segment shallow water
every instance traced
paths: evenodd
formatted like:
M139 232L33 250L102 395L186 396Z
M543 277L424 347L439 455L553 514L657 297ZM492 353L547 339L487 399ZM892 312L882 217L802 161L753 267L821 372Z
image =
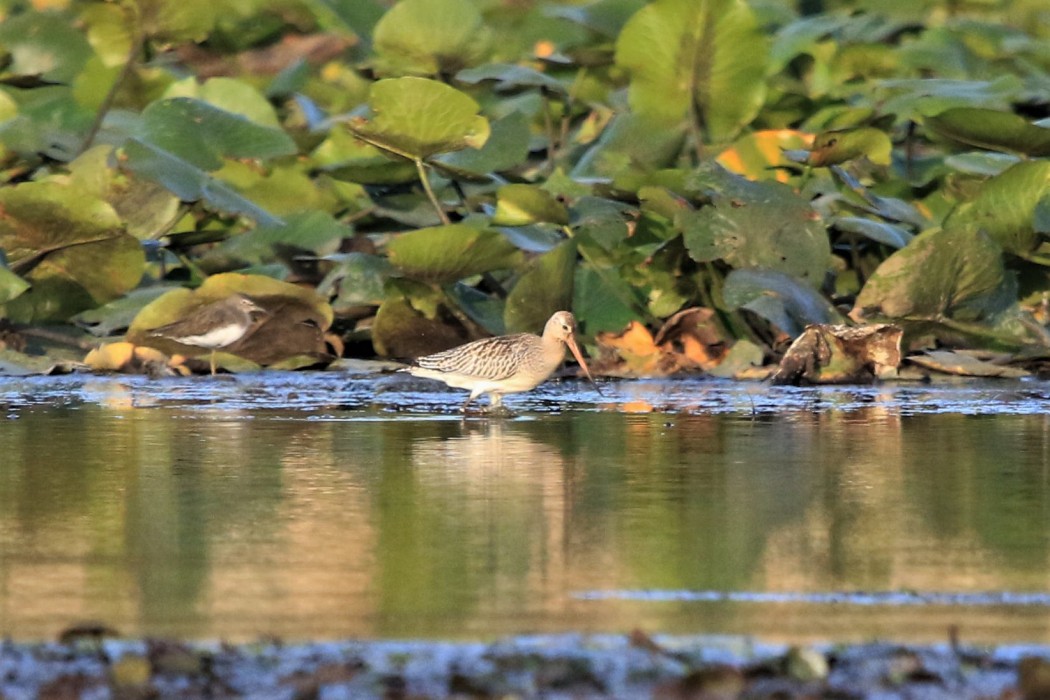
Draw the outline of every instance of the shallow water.
M1050 386L1043 383L796 389L700 380L605 383L602 397L586 384L558 381L507 401L515 417L462 419L454 412L463 395L403 375L267 374L154 381L138 378L67 377L0 380L0 634L18 639L50 638L72 623L97 620L130 635L172 635L190 638L480 637L530 632L643 630L675 633L748 634L771 640L944 640L953 625L965 641L1050 641Z

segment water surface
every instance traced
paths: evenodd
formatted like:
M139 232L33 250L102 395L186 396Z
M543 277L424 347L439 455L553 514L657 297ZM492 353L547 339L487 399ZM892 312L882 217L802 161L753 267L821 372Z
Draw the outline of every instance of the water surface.
M508 401L516 417L460 419L453 410L463 396L405 377L262 373L248 376L167 380L83 377L0 380L0 634L18 639L50 638L74 621L101 621L127 634L229 639L370 637L485 638L528 632L648 630L677 633L740 633L772 640L944 640L953 625L971 642L1050 641L1050 386L1039 383L922 387L787 389L704 380L606 383L601 397L585 384L556 382Z

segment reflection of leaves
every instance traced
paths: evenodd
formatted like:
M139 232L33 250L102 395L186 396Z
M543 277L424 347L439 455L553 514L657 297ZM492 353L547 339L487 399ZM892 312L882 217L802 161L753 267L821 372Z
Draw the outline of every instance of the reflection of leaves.
M669 123L677 123L690 114L694 103L699 113L693 118L708 131L709 138L715 141L727 140L755 117L764 99L767 44L748 5L741 0L657 0L638 11L625 25L617 42L616 62L631 74L630 103L635 112Z
M139 282L146 260L139 242L124 231L116 213L109 204L78 189L48 182L22 184L0 190L0 248L6 251L12 270L20 273L33 288L7 304L7 312L13 319L24 322L36 320L63 320L74 313L106 302L130 290Z
M426 228L403 234L391 241L387 249L388 257L392 263L410 277L441 284L453 282L472 275L497 269L516 267L522 260L522 253L500 234L490 230L478 230L462 224Z

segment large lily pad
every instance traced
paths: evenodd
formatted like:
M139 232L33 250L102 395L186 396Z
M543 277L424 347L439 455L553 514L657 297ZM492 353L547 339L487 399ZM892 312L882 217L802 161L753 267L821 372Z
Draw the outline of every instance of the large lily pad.
M519 112L512 113L491 123L491 132L489 137L480 149L468 148L435 156L430 162L438 169L460 179L489 180L492 174L506 171L519 166L526 161L529 151L530 134L528 121L524 115Z
M497 205L491 222L498 226L521 226L542 222L555 223L564 225L569 223L569 216L565 206L548 192L534 185L520 184L512 184L501 187L497 192Z
M316 362L326 358L324 334L333 320L333 309L313 290L263 276L226 273L210 277L196 290L181 288L170 291L144 307L133 320L126 335L128 340L138 345L149 345L170 354L202 355L211 352L206 349L183 345L171 340L152 336L150 330L185 318L206 305L240 294L250 297L269 312L247 336L224 350L224 354L231 354L260 365L271 365L306 356ZM295 366L303 366L297 360Z
M260 125L239 114L228 112L200 100L180 97L153 102L143 111L140 137L144 141L204 170L213 171L221 168L224 158L245 158L262 159L294 154L298 149L293 140L279 128Z
M26 12L10 14L6 11L4 19L0 26L0 45L8 55L8 60L4 62L4 73L32 77L43 80L64 83L71 82L81 70L91 54L91 48L83 34L57 13Z
M424 281L440 284L447 284L475 274L498 269L517 267L523 261L522 253L503 236L495 231L473 228L462 223L421 229L400 235L390 242L387 249L389 260L406 275Z
M932 230L919 235L907 246L887 258L867 281L857 298L851 315L855 318L887 317L939 320L942 316L964 321L987 319L1006 308L1012 300L1009 295L1011 282L1004 269L1001 247L990 236L974 228Z
M360 118L352 120L348 126L354 134L371 145L412 160L420 160L439 153L459 150L467 147L480 148L487 141L490 131L488 120L479 114L479 105L469 96L443 83L423 78L407 77L377 81L371 88L369 99L372 116L370 120Z
M742 0L657 0L638 11L625 25L617 41L616 62L631 75L629 97L632 110L672 125L688 117L706 130L709 140L727 141L755 117L764 100L768 43L748 5Z
M417 310L407 299L400 297L387 298L378 310L372 329L373 346L377 354L384 357L412 358L450 348L471 339L461 327L450 325L440 312L440 305L430 314Z
M426 75L449 74L480 61L488 51L488 33L477 7L469 0L403 0L392 7L379 21L375 27L373 39L378 67L385 74L409 74Z
M1015 114L996 110L968 107L957 107L925 119L926 126L938 135L968 145L992 150L1023 154L1030 156L1050 156L1050 129L1038 126Z
M145 257L139 242L125 231L117 214L108 203L77 188L46 181L18 185L0 189L0 248L6 252L12 270L32 285L31 289L8 302L5 308L8 316L19 322L64 320L77 312L100 305L125 293L139 283L145 264Z
M577 253L575 242L568 240L530 262L529 267L514 286L507 298L504 315L506 328L512 332L523 331L538 332L553 312L569 309L572 302L574 275Z
M201 169L162 149L135 139L129 139L122 149L122 164L128 171L162 185L182 200L190 202L203 201L213 208L223 212L245 214L260 223L277 225L282 222L263 208L235 191L232 187Z
M1008 252L1023 256L1034 250L1040 244L1042 236L1035 225L1037 208L1050 197L1050 161L1041 160L1019 162L999 175L987 181L973 200L956 208L945 221L945 228L968 227L978 228L987 233Z
M750 269L732 270L726 278L722 291L725 304L730 310L744 308L761 316L789 335L796 336L809 324L840 323L843 319L831 304L811 286L784 273L772 270Z
M683 233L686 246L693 259L703 262L721 259L735 268L761 268L779 271L806 281L815 287L821 284L830 263L830 246L826 231L818 213L788 186L772 181L753 182L717 169L698 172L692 179L688 187L705 192L713 203L696 210L684 210L675 218L675 225Z

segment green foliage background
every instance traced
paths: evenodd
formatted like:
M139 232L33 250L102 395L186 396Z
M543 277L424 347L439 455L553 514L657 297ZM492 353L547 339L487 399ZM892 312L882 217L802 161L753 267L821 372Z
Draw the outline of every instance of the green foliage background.
M808 321L890 319L906 324L915 339L1015 349L1049 344L1040 311L1050 290L1050 9L1043 0L928 0L849 2L746 0L399 0L125 0L109 3L58 0L0 8L0 314L17 324L70 323L102 337L119 333L156 294L141 291L200 285L208 276L234 270L314 287L336 310L336 327L355 354L414 355L487 333L539 328L552 311L571 305L587 338L637 320L652 327L689 305L714 307L725 336L772 347L779 331L794 335Z

